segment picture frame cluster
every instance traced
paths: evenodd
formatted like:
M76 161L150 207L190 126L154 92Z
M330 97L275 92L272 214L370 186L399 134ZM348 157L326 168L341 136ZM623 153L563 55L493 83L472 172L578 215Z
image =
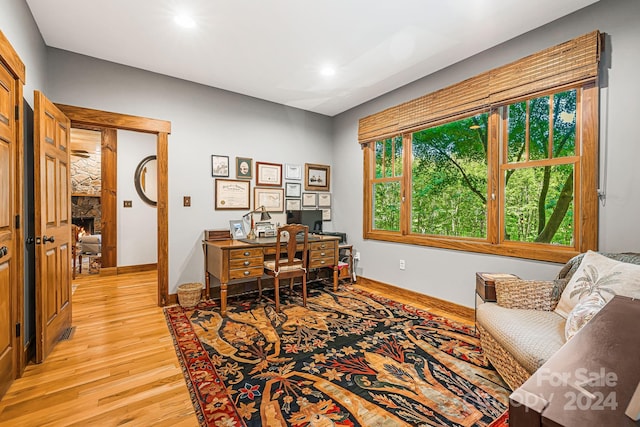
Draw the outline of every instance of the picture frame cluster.
M235 179L230 178L229 156L223 155L211 155L211 176L216 178L214 188L215 210L254 210L264 207L269 212L280 212L305 209L322 209L324 221L331 221L332 196L330 192L330 166L312 163L299 164L291 163L278 163L258 161L254 162L252 158L239 156L235 157ZM256 182L252 191L251 181ZM253 206L250 202L253 197Z

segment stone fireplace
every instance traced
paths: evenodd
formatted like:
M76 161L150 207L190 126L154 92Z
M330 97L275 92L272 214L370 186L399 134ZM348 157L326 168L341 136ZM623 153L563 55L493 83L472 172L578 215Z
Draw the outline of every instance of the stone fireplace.
M101 204L101 161L100 152L93 152L85 151L80 154L74 155L72 150L71 162L72 206L72 223L79 226L84 227L86 234L101 234L102 229L101 222L102 213Z
M101 224L101 218L102 214L100 196L72 196L72 223L84 227L87 234L101 234L102 229Z

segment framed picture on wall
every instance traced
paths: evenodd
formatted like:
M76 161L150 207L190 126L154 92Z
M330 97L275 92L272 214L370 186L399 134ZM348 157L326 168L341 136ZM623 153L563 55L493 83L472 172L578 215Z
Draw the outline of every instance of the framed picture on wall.
M251 179L253 175L252 174L253 167L252 166L252 158L236 157L236 177L239 179Z
M286 184L285 182L285 193L286 197L293 197L291 198L297 197L301 197L301 184L299 183L291 183L287 182Z
M303 193L302 196L302 206L306 208L310 207L314 207L314 209L317 205L317 193Z
M329 208L323 208L322 211L322 220L325 221L331 221L331 209Z
M264 206L268 212L283 212L284 208L284 190L281 188L277 189L273 188L262 188L254 187L254 211Z
M301 199L297 198L299 199L286 199L286 209L287 211L296 210L301 210Z
M331 194L329 193L318 193L318 207L330 207L331 205Z
M214 177L229 177L229 157L220 155L211 155L212 175Z
M256 162L256 186L275 186L279 187L282 186L282 165L280 164L261 162Z
M215 184L215 210L248 210L250 207L250 181L224 179L216 179Z
M301 165L297 164L286 164L285 167L285 178L289 180L302 180L302 169Z
M326 165L312 164L305 163L305 190L310 191L330 191L330 166Z

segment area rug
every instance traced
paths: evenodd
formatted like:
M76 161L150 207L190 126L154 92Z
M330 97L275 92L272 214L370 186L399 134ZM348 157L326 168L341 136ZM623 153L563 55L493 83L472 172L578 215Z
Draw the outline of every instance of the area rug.
M357 289L347 288L334 293L327 287L310 288L306 309L298 295L281 296L281 313L276 313L272 304L255 302L255 298L230 302L226 319L221 317L214 301L205 301L189 311L175 305L165 309L165 314L201 426L488 426L505 412L509 391L483 355L472 327L437 315Z

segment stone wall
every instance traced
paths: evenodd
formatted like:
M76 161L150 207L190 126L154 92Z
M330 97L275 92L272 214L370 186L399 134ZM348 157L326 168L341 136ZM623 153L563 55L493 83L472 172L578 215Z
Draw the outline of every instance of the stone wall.
M72 218L94 218L94 234L101 234L101 201L100 197L101 193L101 160L100 153L93 153L87 158L71 156L71 174L72 196Z

